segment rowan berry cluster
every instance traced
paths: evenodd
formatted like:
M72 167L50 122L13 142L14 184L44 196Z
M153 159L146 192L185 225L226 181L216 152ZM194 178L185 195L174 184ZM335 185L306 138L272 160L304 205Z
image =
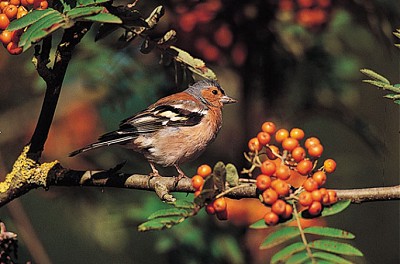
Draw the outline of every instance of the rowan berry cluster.
M294 20L299 24L307 28L316 28L324 24L328 21L330 13L331 5L331 0L279 0L279 9L281 12L285 12L293 16Z
M23 52L22 47L18 47L19 39L23 32L23 30L8 31L7 28L11 21L18 19L24 16L31 10L40 10L48 8L48 2L45 0L8 0L6 1L1 1L0 4L0 40L9 53L13 55L17 55Z
M277 130L276 125L272 122L265 122L262 126L262 131L255 137L249 140L248 145L250 152L245 156L252 164L252 168L243 171L251 175L256 168L260 168L261 172L256 178L256 185L261 194L261 199L264 204L271 207L271 211L265 215L264 220L269 225L273 225L292 217L293 208L297 203L305 207L310 216L316 216L320 214L324 206L335 203L337 199L335 191L321 187L325 184L327 178L327 174L334 172L336 168L336 162L332 159L325 160L321 168L317 168L318 159L322 154L324 149L319 139L315 137L310 137L304 140L304 148L301 143L305 137L304 131L299 128L294 128L289 131L283 128ZM295 186L293 178L300 178L302 183L300 186Z
M192 185L195 190L194 194L196 198L201 192L203 188L205 178L206 178L211 175L212 171L212 169L209 165L205 164L198 167L196 175L192 177ZM219 220L226 220L227 216L227 203L225 197L221 197L215 199L210 203L206 205L206 212L211 215L216 214Z

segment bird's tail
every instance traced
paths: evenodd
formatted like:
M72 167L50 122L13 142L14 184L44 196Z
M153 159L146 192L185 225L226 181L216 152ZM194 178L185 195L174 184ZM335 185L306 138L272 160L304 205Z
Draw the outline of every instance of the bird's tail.
M100 141L93 143L82 148L74 151L69 154L69 157L72 157L87 151L95 149L106 146L114 145L115 144L125 144L135 138L134 136L126 136L118 138L115 138L107 140L101 140L104 139L104 135L102 139L102 137L99 139Z

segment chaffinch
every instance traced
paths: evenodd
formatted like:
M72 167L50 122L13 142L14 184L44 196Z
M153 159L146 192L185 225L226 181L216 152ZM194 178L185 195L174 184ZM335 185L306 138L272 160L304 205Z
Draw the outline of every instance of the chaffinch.
M83 148L73 152L68 156L73 156L93 149L116 144L125 146L143 154L150 164L153 176L160 176L160 175L154 164L158 164L165 167L170 166L174 166L179 174L179 178L185 177L184 172L180 169L179 165L187 161L198 157L204 150L208 144L214 140L222 125L222 107L226 104L236 103L236 100L226 95L224 91L216 81L204 80L195 83L182 92L176 93L162 98L144 110L120 122L119 129L105 134L99 137L98 141Z

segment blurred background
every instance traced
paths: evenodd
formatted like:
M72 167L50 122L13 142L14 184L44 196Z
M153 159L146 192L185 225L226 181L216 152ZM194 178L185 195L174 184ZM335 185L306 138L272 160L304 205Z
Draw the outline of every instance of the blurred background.
M178 32L176 46L205 61L216 73L227 94L238 99L239 103L225 107L223 128L215 141L200 158L182 166L187 175L193 175L197 167L204 163L213 165L220 160L233 163L239 168L248 166L243 156L248 140L257 134L263 121L273 121L283 128L302 127L308 136L318 136L325 147L324 158L335 158L339 168L328 180L327 187L341 189L399 185L399 106L382 97L385 93L372 86L362 83L361 68L369 68L385 76L393 83L399 82L399 49L393 45L400 42L392 33L400 24L400 5L398 0L306 0L224 1L220 0L190 1L170 1L138 1L137 8L147 15L158 5L165 5L166 12L155 30L161 33L173 28ZM151 213L164 206L154 193L133 190L89 188L53 188L49 190L35 190L1 208L0 217L10 231L17 233L19 238L19 262L48 263L267 263L272 252L257 250L266 235L265 231L248 230L247 226L260 215L254 201L242 201L234 211L241 212L227 221L221 222L203 213L169 230L140 234L135 228ZM59 160L63 166L76 169L108 169L126 160L125 172L147 173L151 170L142 155L116 147L104 148L69 159L68 153L96 140L99 135L118 127L119 121L141 110L161 97L182 90L181 84L176 82L176 67L160 64L160 54L156 51L146 54L139 53L141 40L132 41L125 49L118 49L117 40L122 31L94 43L95 28L83 40L74 54L64 84L56 115L43 156L43 161ZM0 49L0 171L2 178L7 173L24 145L29 141L41 107L45 86L30 62L34 51L30 50L19 56L10 56L5 49ZM350 231L357 236L352 243L366 255L353 260L357 263L399 263L399 201L384 201L351 206L343 213L329 218L320 223ZM191 200L194 196L181 194L179 198ZM164 174L173 174L175 170L161 169Z

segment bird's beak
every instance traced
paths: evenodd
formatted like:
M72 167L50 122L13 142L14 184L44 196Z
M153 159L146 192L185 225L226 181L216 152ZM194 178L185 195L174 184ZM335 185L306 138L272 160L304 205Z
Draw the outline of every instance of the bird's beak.
M220 100L221 103L226 104L230 104L239 102L237 100L225 95L220 99Z

